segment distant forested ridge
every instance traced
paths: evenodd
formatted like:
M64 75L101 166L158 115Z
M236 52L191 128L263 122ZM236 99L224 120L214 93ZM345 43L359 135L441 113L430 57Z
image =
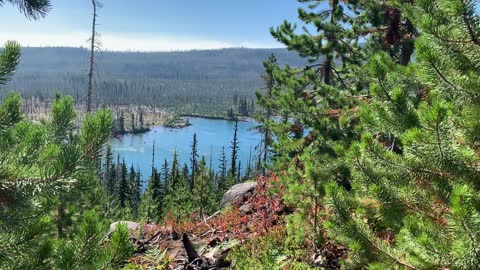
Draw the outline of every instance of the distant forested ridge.
M224 114L232 108L239 112L243 99L249 102L255 98L255 91L263 87L261 75L263 71L262 61L274 52L280 64L288 63L293 66L305 66L306 60L285 49L255 49L235 48L232 49L166 52L113 52L103 51L98 53L95 78L95 102L98 107L104 104L115 105L132 104L161 106L179 113L214 115ZM26 98L33 96L43 98L52 98L57 91L73 96L76 102L85 101L88 69L88 50L83 48L52 47L38 48L22 48L22 56L20 66L10 83L0 88L0 98L10 91L19 91Z

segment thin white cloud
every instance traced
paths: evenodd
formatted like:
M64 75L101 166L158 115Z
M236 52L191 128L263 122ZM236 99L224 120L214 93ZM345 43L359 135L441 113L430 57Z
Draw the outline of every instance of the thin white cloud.
M260 44L248 42L240 43L236 43L214 40L183 37L176 37L153 34L131 34L109 33L102 33L100 38L101 42L101 47L103 50L118 51L178 51L200 49L214 49L238 47L257 48L267 48L278 47L278 44ZM88 33L28 33L22 32L18 33L10 32L0 32L0 47L6 40L17 40L22 46L39 47L55 46L60 47L87 47L89 35Z

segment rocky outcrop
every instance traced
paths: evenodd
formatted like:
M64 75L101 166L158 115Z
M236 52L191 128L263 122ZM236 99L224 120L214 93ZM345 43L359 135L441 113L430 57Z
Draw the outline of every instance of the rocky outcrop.
M116 230L120 223L126 225L130 233L134 233L135 232L139 229L141 225L139 223L128 221L117 221L110 224L108 233L110 234Z
M252 197L255 189L257 185L257 182L245 182L247 183L243 183L237 184L231 187L224 195L221 201L221 208L238 203L242 204L248 200L248 198Z

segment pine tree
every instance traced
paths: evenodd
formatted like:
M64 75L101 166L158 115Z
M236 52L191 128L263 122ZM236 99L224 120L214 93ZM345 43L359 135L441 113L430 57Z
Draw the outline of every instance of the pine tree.
M334 184L328 186L329 208L336 214L327 225L331 236L349 246L349 258L345 263L351 268L386 269L477 269L480 264L480 244L477 240L480 235L479 183L480 175L478 167L480 154L478 140L480 133L480 98L479 83L480 27L478 11L471 0L426 0L415 2L414 6L401 6L411 21L419 30L421 34L416 41L415 63L407 68L396 65L396 61L385 54L378 54L369 61L370 89L373 97L370 105L362 107L361 122L366 129L360 142L354 144L348 154L348 163L352 170L353 191L346 192Z
M184 220L189 217L194 210L192 200L192 194L190 191L189 186L188 179L183 176L183 174L177 173L176 180L171 183L171 186L169 191L165 198L165 213L172 216L176 221Z
M252 150L250 147L249 158L249 159L247 163L246 170L245 168L244 180L246 180L250 179L252 172L252 164L251 166L252 158Z
M120 204L120 207L123 209L127 207L127 204L130 198L130 189L127 166L124 159L123 159L120 165L119 164L120 168L119 172L120 172L118 185L117 190L117 197Z
M180 174L180 170L179 166L178 155L176 149L175 149L173 154L173 158L171 168L169 175L169 179L168 184L169 182L169 188L171 188L176 185L177 180L178 181Z
M193 190L194 184L194 180L196 176L197 172L198 162L198 145L197 136L195 132L193 136L193 141L191 147L192 147L190 161L191 167L190 165L191 170L191 174L189 183L190 185L190 189Z
M201 160L200 160L198 173L196 175L195 185L192 194L194 201L194 207L196 208L200 218L203 218L206 214L210 214L212 210L215 205L215 196L213 196L213 184L206 165L205 157L203 155Z
M131 187L130 205L132 209L132 214L134 219L138 219L139 215L139 205L141 200L142 190L142 186L141 182L140 171L136 172L134 167L132 163L130 168L129 175L129 183Z
M81 222L78 227L72 234L71 241L64 240L58 241L54 255L55 259L54 263L47 269L118 269L131 255L135 251L133 246L129 241L129 233L128 229L124 224L120 224L116 230L111 234L110 239L106 244L104 240L105 232L108 228L108 224L97 214L93 211L88 211L81 218ZM100 253L98 247L103 247ZM41 257L36 259L41 261Z
M219 196L223 196L223 195L226 191L228 189L227 184L227 160L225 151L225 147L222 147L222 150L221 155L219 161L220 161L219 170L219 174L217 184L218 194L222 194Z
M418 31L408 17L406 10L414 1L407 0L393 1L390 0L386 1L373 1L357 2L356 4L361 6L364 11L362 15L368 23L367 29L364 29L363 32L368 32L368 38L361 49L369 55L373 52L384 51L388 53L397 62L402 65L407 65L411 60L414 50L414 43L415 39L418 35Z
M5 42L4 49L0 53L0 85L6 84L10 79L10 78L15 71L19 63L21 53L21 49L18 43L13 41Z
M188 166L185 162L182 169L182 175L186 180L187 178L187 180L189 184L189 188L190 186L190 182L191 176L189 171Z
M113 154L111 146L108 143L105 152L105 156L103 166L103 184L105 188L105 189L110 195L113 194L113 188L115 185L111 182L113 178L112 177L112 170L111 170L113 163Z
M162 216L164 203L165 191L164 187L162 183L160 174L157 172L156 168L153 168L152 175L149 182L149 188L151 191L151 196L153 204L152 207L152 212L156 218L156 220L160 220Z
M11 41L7 41L4 45L3 49L0 53L0 85L6 84L18 66L21 54L21 50L20 46L17 42ZM22 0L0 0L0 8L6 2L10 3L18 7L21 13L23 13L27 18L37 20L41 18L45 17L50 10L51 5L49 0L32 1Z
M131 254L131 246L128 241L128 235L120 229L115 235L115 240L106 245L102 240L106 231L103 220L99 218L87 220L91 214L86 214L88 208L96 208L89 199L91 194L95 194L98 189L97 167L103 151L103 147L109 138L112 125L112 118L110 112L102 110L85 118L79 130L74 132L74 118L73 99L59 96L53 102L51 119L38 123L32 123L23 119L21 111L21 98L17 95L9 95L0 107L0 161L2 168L0 179L0 203L2 207L0 211L0 269L62 269L63 259L68 258L74 260L73 265L83 266L100 264L115 267ZM84 247L96 256L77 256L76 248ZM52 238L57 233L62 239ZM86 229L86 224L96 230ZM90 233L88 237L84 236L86 231ZM116 257L108 256L117 253ZM76 219L70 218L76 214Z
M27 18L37 20L46 16L50 10L51 8L51 4L49 0L27 1L29 0L1 0L0 3L0 7L1 5L2 7L5 2L10 3L18 7L21 13L23 13Z
M151 163L152 175L153 175L155 167L155 140L153 140L152 151L152 165Z
M239 160L238 165L238 167L236 175L236 180L238 184L241 180L241 160Z
M158 217L155 212L154 209L155 205L155 201L153 199L153 194L152 196L153 191L150 187L150 181L145 191L146 192L143 192L139 206L139 220L146 221L144 222L149 223L158 219Z
M233 138L231 142L231 147L230 145L231 151L231 166L229 174L234 178L237 176L237 163L239 147L238 142L238 121L239 120L235 121Z
M153 141L152 154L152 164L151 166L152 170L147 189L146 193L144 195L144 199L146 206L143 207L147 207L146 212L147 221L154 219L158 221L162 218L163 214L165 199L166 192L167 192L165 184L161 179L161 175L155 167L155 141Z
M312 250L320 249L322 234L319 219L319 211L323 200L325 184L334 180L349 190L349 170L345 160L345 150L357 137L356 123L358 106L366 93L363 86L363 77L359 76L362 63L367 58L358 42L364 34L367 27L362 9L358 1L328 1L300 0L301 3L308 3L307 7L298 9L299 19L304 22L303 33L295 32L295 26L288 22L275 29L271 29L272 35L289 49L308 59L309 63L302 69L286 66L280 69L271 58L265 66L266 83L272 87L267 94L259 96L261 106L265 106L264 110L273 109L276 115L283 115L283 121L264 117L262 124L271 132L271 136L277 138L275 145L271 150L273 158L273 170L282 171L280 178L286 188L284 198L286 203L299 209L288 220L289 236L288 241L294 241L295 245L311 245ZM305 228L302 230L293 229L299 227ZM309 29L316 29L315 34Z
M109 177L107 180L107 188L106 186L107 195L112 196L115 194L116 187L118 182L117 180L118 178L118 174L117 165L113 162L112 162L109 169Z
M321 81L327 85L338 85L347 86L346 78L351 75L350 70L356 66L362 58L358 43L360 37L366 29L365 22L361 16L352 16L352 14L358 14L361 8L356 1L339 1L299 0L299 2L309 3L307 11L301 7L298 11L299 17L306 25L311 25L315 27L317 31L316 35L312 34L304 27L305 33L299 35L295 31L295 26L288 22L284 22L281 26L276 29L272 28L271 33L277 40L286 45L288 49L297 51L303 57L308 57L312 63L317 61L321 62L310 65L304 68L308 70L319 67L315 71ZM322 7L326 4L326 8Z
M164 162L162 166L162 170L161 174L163 177L163 182L164 182L166 186L168 186L169 176L169 170L168 163L167 159L164 159Z
M268 126L262 123L267 123L268 121L272 121L275 111L275 103L273 99L273 94L275 83L274 75L274 71L279 68L276 57L272 54L263 64L265 72L262 76L265 84L264 93L259 92L261 91L256 91L257 101L264 111L255 115L255 119L260 122L260 124L255 127L256 130L262 134L262 139L258 147L257 146L261 162L258 163L261 165L262 176L266 176L266 165L268 160L269 152L273 142L272 133Z

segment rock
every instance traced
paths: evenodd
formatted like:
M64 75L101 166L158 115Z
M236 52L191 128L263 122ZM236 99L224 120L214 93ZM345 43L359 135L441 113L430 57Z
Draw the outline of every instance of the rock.
M257 182L249 182L245 183L237 184L231 187L224 195L221 202L221 208L223 208L227 206L227 205L231 205L239 201L244 201L248 198L252 196L255 188L257 186Z
M238 209L242 212L246 214L250 213L251 211L251 209L252 207L250 203L247 203L243 205Z
M110 234L116 230L119 224L125 224L127 227L130 233L136 232L140 227L140 224L135 222L127 221L117 221L112 223L111 223L109 227L109 234Z

